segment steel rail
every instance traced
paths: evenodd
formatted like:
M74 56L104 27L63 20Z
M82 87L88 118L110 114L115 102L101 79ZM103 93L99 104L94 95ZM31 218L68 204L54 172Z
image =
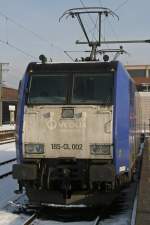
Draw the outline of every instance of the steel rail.
M0 162L0 166L10 163L16 161L16 158L13 158L2 162Z
M7 130L0 130L0 133L5 133L12 132L16 131L13 129L9 129Z
M2 145L10 143L15 142L15 138L8 138L5 140L0 141L0 145Z
M10 139L15 138L15 130L3 130L1 131L0 132L0 141L4 141Z
M37 213L35 213L22 224L24 225L30 225L37 217Z
M98 215L97 218L95 220L93 225L98 225L100 221L100 217Z
M2 166L10 163L16 161L16 158L14 158L1 162L0 163L0 168ZM8 176L12 174L12 170L10 171L9 171L5 173L0 175L0 179L4 179L3 178Z
M8 176L12 174L12 171L8 171L10 172L5 173L1 175L0 174L0 179L4 179L3 178Z

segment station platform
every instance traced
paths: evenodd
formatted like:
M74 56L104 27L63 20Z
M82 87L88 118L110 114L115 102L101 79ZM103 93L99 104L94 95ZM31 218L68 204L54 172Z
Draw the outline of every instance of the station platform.
M11 125L7 124L8 125L4 125L0 126L0 131L6 131L11 130L15 130L15 125Z
M141 168L141 172L139 188L138 197L137 209L136 216L136 225L150 225L150 138L147 138L145 142L145 146L143 152L143 156Z

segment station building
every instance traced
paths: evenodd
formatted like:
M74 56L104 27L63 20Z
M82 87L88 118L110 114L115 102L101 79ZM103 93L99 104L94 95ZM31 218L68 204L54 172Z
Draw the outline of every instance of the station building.
M126 68L134 80L138 91L141 98L140 105L141 103L141 123L140 128L143 132L150 133L150 65L126 65Z
M16 118L16 114L18 98L18 90L14 89L15 88L6 87L2 87L2 124L9 124L11 121L11 111L9 110L13 109L14 113L14 118Z

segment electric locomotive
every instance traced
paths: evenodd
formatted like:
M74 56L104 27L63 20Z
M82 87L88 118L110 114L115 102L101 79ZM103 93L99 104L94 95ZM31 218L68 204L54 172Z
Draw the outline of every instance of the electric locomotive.
M76 203L78 199L99 192L110 191L114 190L123 184L130 181L135 168L140 136L137 127L140 118L139 103L138 97L134 83L125 69L119 61L105 62L95 62L53 63L30 63L20 84L17 120L17 163L13 167L13 176L25 189L31 203L42 204L68 204L68 202Z
M42 63L30 63L20 84L18 109L17 118L17 134L16 138L17 148L17 163L13 167L13 177L18 180L20 187L24 187L31 204L71 204L82 202L92 195L103 192L116 190L122 185L130 181L134 172L137 153L139 147L140 133L138 128L140 117L139 100L134 83L125 69L119 61L114 61L108 62L108 57L104 57L104 62L97 61L97 54L108 52L105 50L96 49L101 46L101 21L102 16L108 17L108 15L119 18L116 14L109 9L98 7L68 9L61 18L65 16L70 16L73 18L77 18L87 41L82 44L87 44L92 48L90 56L87 61L76 61L72 63L47 63L45 57L41 57ZM86 31L82 18L86 14L97 14L98 18L99 36L97 41L91 41ZM125 51L121 48L117 50L110 51L122 54Z

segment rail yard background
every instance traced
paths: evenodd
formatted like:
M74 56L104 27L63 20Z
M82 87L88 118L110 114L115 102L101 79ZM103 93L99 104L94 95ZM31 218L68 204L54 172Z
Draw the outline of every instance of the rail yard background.
M150 225L150 50L149 52L150 44L149 16L150 2L145 0L141 1L133 0L80 0L76 1L72 0L38 1L0 0L1 5L0 14L0 77L0 225L104 225ZM75 8L87 8L88 6L101 7L105 12L105 7L112 9L111 19L104 18L101 21L103 25L98 27L98 17L92 17L90 13L84 18L85 26L92 41L88 43L90 47L97 39L98 29L102 29L99 35L99 54L95 55L101 63L109 58L112 61L121 61L132 78L135 83L139 98L140 118L140 123L134 128L141 137L141 143L137 159L137 169L132 178L132 182L120 189L119 194L113 193L106 193L109 204L95 208L87 208L83 205L79 205L79 209L73 205L63 208L59 205L50 207L33 208L28 205L29 201L25 191L25 186L21 194L20 184L16 180L12 178L12 168L17 162L15 139L19 137L16 134L16 123L18 103L18 96L19 82L22 78L26 67L30 62L39 62L39 57L42 53L48 58L47 62L79 62L89 58L89 49L84 42L86 40L81 33L80 27L76 26L73 19L77 16L73 13L70 23L68 17L60 24L59 18L65 10ZM79 17L77 17L83 31L83 27ZM112 40L116 45L108 42ZM73 46L73 43L78 43L78 45ZM120 20L115 21L115 17ZM108 17L106 12L103 14ZM125 40L120 43L119 40ZM46 112L45 116L49 116Z

